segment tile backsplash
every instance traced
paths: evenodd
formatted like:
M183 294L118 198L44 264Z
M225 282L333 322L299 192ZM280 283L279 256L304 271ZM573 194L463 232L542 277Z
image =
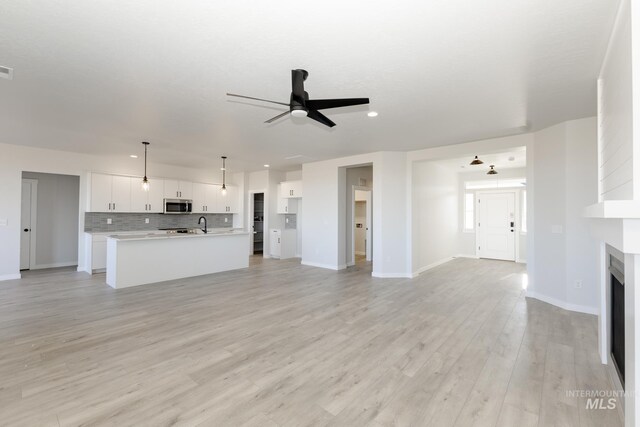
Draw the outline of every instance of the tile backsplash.
M156 230L160 228L171 228L176 227L193 228L204 227L196 223L201 215L207 217L207 224L208 228L224 228L233 226L233 214L207 214L175 215L140 213L103 213L87 212L85 215L85 232L135 231L144 230ZM149 224L145 223L145 218L149 218ZM111 219L112 223L107 225L108 219Z
M297 215L295 214L285 214L285 229L296 229L297 227Z

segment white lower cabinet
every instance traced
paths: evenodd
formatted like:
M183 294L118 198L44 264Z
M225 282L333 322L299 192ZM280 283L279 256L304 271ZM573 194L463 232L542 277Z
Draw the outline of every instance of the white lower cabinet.
M285 259L295 257L297 242L297 233L295 229L287 229L283 230L279 229L270 229L270 257L273 258Z
M88 267L86 269L88 273L103 272L106 268L107 246L106 234L97 234L85 233L85 242L87 253L87 258L86 262Z

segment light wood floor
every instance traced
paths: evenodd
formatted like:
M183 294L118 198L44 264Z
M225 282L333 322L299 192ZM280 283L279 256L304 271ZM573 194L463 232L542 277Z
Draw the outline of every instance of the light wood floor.
M458 259L411 279L371 279L367 263L339 272L301 266L297 260L276 261L254 258L250 269L115 291L104 284L104 275L91 276L66 270L27 273L22 281L0 282L0 425L35 426L121 425L150 426L176 425L233 426L485 426L619 426L616 410L587 410L586 399L567 395L567 389L609 390L608 378L596 352L596 317L572 313L523 297L522 280L524 269L520 264L482 260Z

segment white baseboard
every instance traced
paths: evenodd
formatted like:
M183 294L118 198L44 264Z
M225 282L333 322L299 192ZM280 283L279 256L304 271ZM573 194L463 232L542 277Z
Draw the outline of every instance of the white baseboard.
M526 259L516 259L515 262L517 263L526 264Z
M14 274L0 275L0 281L4 281L11 280L21 279L21 274L19 273Z
M301 265L303 265L313 267L329 269L334 270L339 270L341 269L339 265L333 265L318 263L311 262L305 261L301 261ZM346 268L345 264L343 267L342 265L342 269Z
M424 272L431 269L448 262L454 259L454 257L448 257L428 265L420 268L413 273L412 277L415 277Z
M598 308L572 304L559 300L555 298L533 292L526 290L526 297L536 299L556 306L563 309L570 311L578 312L588 314L598 315L599 313Z
M355 262L349 262L345 265L347 265L347 267L351 267L355 265Z
M453 257L455 258L467 258L474 259L478 259L480 258L476 255L462 254L458 254Z
M38 265L35 265L29 269L33 270L44 269L53 268L68 267L73 266L77 266L77 262L61 262L63 263L42 264Z
M372 277L381 278L411 278L416 277L409 273L390 273L372 272Z

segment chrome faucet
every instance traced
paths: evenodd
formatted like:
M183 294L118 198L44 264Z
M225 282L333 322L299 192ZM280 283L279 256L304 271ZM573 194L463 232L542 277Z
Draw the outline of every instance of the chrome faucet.
M204 221L204 229L201 230L206 234L207 234L207 221L206 217L202 216L198 219L198 224L200 225L203 219Z

